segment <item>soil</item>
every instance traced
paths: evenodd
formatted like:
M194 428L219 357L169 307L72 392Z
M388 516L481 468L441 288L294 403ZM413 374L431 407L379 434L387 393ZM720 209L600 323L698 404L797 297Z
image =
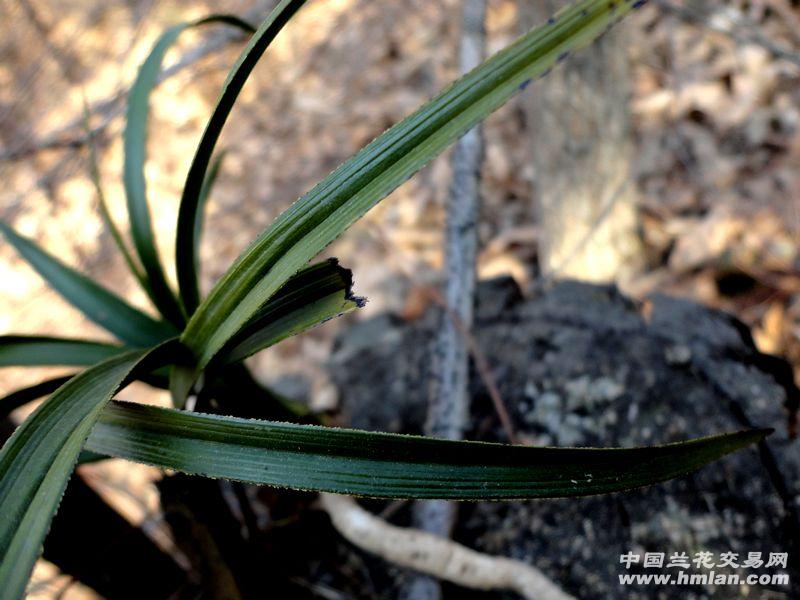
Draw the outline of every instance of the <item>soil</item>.
M611 287L565 282L526 300L511 279L500 279L481 283L474 336L488 360L518 434L525 443L562 446L632 446L671 442L754 426L776 429L762 447L744 450L678 480L636 491L596 497L503 503L462 503L455 539L485 552L531 561L578 598L628 598L789 597L798 591L798 492L800 488L800 448L790 433L799 395L787 363L756 351L747 329L731 315L686 301L657 294L638 306ZM338 338L329 371L340 392L343 422L358 428L416 433L424 421L430 342L442 312L433 307L413 323L387 313L353 326ZM625 571L619 556L629 551L666 553L737 552L742 563L749 552L788 552L792 588L672 587L632 586L621 590L617 575ZM471 385L473 424L468 439L506 441L481 377L473 371ZM372 557L359 556L378 580L386 578L386 565ZM463 588L447 587L448 598L468 598ZM399 585L407 574L389 567L393 586ZM394 587L375 597L397 597ZM407 520L407 506L394 519ZM500 594L481 594L474 597L507 597ZM647 572L634 564L629 572Z

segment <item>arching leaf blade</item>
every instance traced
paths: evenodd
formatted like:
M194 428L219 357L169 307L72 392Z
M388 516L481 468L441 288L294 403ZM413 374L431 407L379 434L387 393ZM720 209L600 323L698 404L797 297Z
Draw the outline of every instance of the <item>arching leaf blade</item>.
M0 367L15 366L90 366L126 351L122 346L87 340L38 336L7 335L0 337Z
M438 498L462 500L490 500L580 496L632 489L684 475L731 452L762 440L768 430L743 431L661 446L624 449L542 448L471 442L459 442L411 436L253 420L186 412L115 402L106 407L87 443L87 448L98 453L195 474L291 488L390 498Z
M54 392L72 378L74 375L58 377L43 381L33 385L18 389L8 394L0 399L0 420L4 419L12 412L30 402L37 400Z
M207 173L202 187L196 212L193 239L193 265L194 273L188 276L193 277L195 282L193 295L199 298L200 294L199 282L201 269L200 264L200 248L202 239L203 227L209 198L213 189L220 171L225 156L225 152L221 150L213 160ZM188 313L191 311L184 306L184 310ZM194 310L195 306L190 309Z
M154 350L133 351L110 359L71 378L46 400L9 438L0 451L0 565L0 588L4 598L22 598L32 567L41 551L41 546L82 447L104 406L137 368L148 369L174 351L176 344L167 343Z
M144 274L131 253L119 229L116 225L111 215L102 185L98 163L94 137L90 124L90 115L87 101L84 96L83 103L84 116L83 123L87 142L90 177L98 199L98 204L102 219L124 259L127 266L142 288L152 300L153 293Z
M179 212L176 243L176 266L180 297L187 314L191 315L199 304L199 292L195 262L196 236L198 232L196 227L197 215L200 208L203 187L214 149L227 119L240 92L257 62L280 31L307 0L282 0L261 24L252 36L226 79L216 105L199 142L188 173L182 195Z
M123 138L124 148L124 182L132 236L135 248L145 272L148 286L155 304L161 313L171 322L179 327L184 324L185 318L180 304L168 282L158 254L152 227L147 199L145 170L150 95L156 84L163 60L170 47L175 43L182 32L189 28L206 24L221 23L240 28L249 33L253 31L252 26L234 15L213 15L197 21L178 24L170 28L158 39L150 53L140 68L129 94Z
M336 259L330 259L303 269L287 281L284 285L228 343L218 356L214 364L238 362L289 337L300 333L364 305L365 300L354 295L352 291L353 280L351 271L340 266Z
M74 374L49 379L30 386L18 389L0 398L0 420L5 418L15 410L29 403L40 399L51 394L76 375ZM158 370L152 373L142 374L139 380L157 388L166 389L168 384L167 376Z
M156 320L135 308L117 296L77 271L65 265L36 245L33 241L18 234L4 222L0 221L0 231L21 256L32 266L49 285L89 319L105 329L127 345L134 347L146 347L155 345L177 334L176 329L169 324Z
M531 31L450 86L416 112L391 128L338 168L275 220L238 258L191 317L181 339L198 357L200 365L204 366L280 287L283 283L374 205L401 184L477 122L499 107L531 79L544 73L573 50L585 46L633 8L643 4L638 1L583 0L566 9L546 24Z

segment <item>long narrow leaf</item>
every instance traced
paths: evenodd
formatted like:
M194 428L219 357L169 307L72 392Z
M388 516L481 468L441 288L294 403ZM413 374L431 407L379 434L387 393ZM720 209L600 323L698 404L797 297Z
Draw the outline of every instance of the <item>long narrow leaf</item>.
M30 402L37 400L54 392L72 378L73 375L54 378L23 388L16 390L0 399L0 420L4 419L12 412Z
M285 284L228 343L216 357L212 365L207 366L210 370L232 363L238 362L283 340L364 305L365 300L352 294L352 271L339 266L337 259L333 258L302 270ZM181 409L199 374L192 365L176 365L170 373L170 387L173 405Z
M9 335L0 337L0 367L15 366L55 366L59 365L82 366L90 366L126 351L123 347L106 343L76 339L59 338L43 336L29 336Z
M40 249L34 242L18 234L4 222L0 221L0 231L19 253L42 277L48 284L88 318L114 335L120 340L133 347L146 347L155 345L177 334L175 328L166 323L158 321L140 311L90 279L60 262L56 258Z
M446 89L416 112L391 128L338 168L273 222L240 256L190 319L181 340L197 354L200 366L204 366L280 287L292 275L366 212L477 122L499 107L532 78L544 73L571 51L586 45L633 8L644 3L640 0L583 0L562 12L549 22L525 35Z
M84 96L83 104L84 117L83 121L88 150L89 172L98 200L101 216L107 228L121 253L126 264L133 275L150 298L153 298L152 291L141 269L134 259L120 231L112 218L103 189L98 164L94 138L94 134L91 128L88 104Z
M208 201L220 171L226 153L222 151L213 160L210 168L206 174L204 182L201 191L195 219L193 246L193 258L195 282L195 288L199 297L200 257L200 247L202 238L203 228Z
M631 489L684 475L731 452L762 440L768 431L756 429L661 446L626 449L541 448L470 442L458 442L411 436L242 419L185 412L114 402L106 408L87 442L87 448L96 452L195 474L294 488L381 497L483 500L579 496Z
M0 588L3 598L22 598L27 581L63 492L85 441L104 406L137 368L145 368L143 361L164 360L164 354L176 352L176 343L167 343L155 351L136 351L112 358L70 379L36 410L13 434L0 451L0 572Z
M27 387L18 389L8 394L0 399L0 420L4 419L13 411L29 403L49 395L54 392L72 378L75 374L50 379ZM168 381L166 375L157 371L153 373L141 374L140 381L161 389L166 389L168 385Z
M129 95L124 136L124 180L132 235L135 247L144 268L154 303L165 317L175 325L181 326L185 321L181 307L168 283L158 254L152 229L146 191L145 168L150 94L155 85L165 54L175 42L180 34L188 28L209 23L223 23L237 27L249 33L254 31L251 25L232 15L214 15L198 21L179 24L170 28L158 39L151 52L141 67Z
M286 283L229 342L219 355L218 360L222 363L237 362L282 340L364 305L364 300L352 294L352 272L340 266L335 258L304 269L290 279Z
M202 189L213 152L227 118L240 92L256 63L279 32L299 9L305 4L306 0L282 0L262 23L251 38L227 78L212 115L203 133L188 173L181 200L178 219L176 249L176 267L181 300L187 313L191 315L199 303L199 292L194 255L197 213L201 203Z

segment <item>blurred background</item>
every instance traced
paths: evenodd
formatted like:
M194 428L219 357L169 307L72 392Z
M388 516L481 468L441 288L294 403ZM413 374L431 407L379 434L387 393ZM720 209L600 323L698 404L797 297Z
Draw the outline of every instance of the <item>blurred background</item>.
M750 327L759 350L786 357L800 376L800 6L792 0L673 1L651 2L603 41L601 51L588 51L524 91L486 121L478 277L511 275L523 290L534 291L556 276L615 282L637 300L659 290L731 312ZM202 250L203 286L206 291L243 248L281 211L357 149L417 107L457 75L460 0L316 0L301 11L261 61L232 114L221 143L228 153L209 206ZM125 228L121 143L125 93L155 40L168 25L219 11L264 16L275 2L143 0L1 0L0 51L0 216L64 261L149 310L103 226L89 174L81 108L88 99L104 187L116 221ZM338 329L389 310L411 319L423 312L442 276L443 203L451 177L447 156L442 156L390 196L326 251L355 272L356 292L370 300L365 309L285 342L251 360L260 379L320 410L336 409L338 397L323 368ZM241 42L214 27L186 33L167 57L165 78L153 95L147 175L154 227L164 256L172 257L178 200L194 147ZM4 244L0 244L0 329L5 333L42 333L103 339L107 336L61 300ZM86 481L166 549L172 543L161 522L152 469L110 462L82 467ZM536 0L489 0L486 48L495 51L553 12L553 3ZM31 597L92 597L92 593L41 560L34 576ZM4 369L0 394L56 371ZM132 386L124 396L164 404L167 398L143 386Z

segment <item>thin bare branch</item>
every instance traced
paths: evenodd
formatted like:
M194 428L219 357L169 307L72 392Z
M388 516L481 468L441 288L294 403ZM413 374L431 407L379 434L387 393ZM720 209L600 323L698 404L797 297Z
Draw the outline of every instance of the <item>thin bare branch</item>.
M29 141L0 153L0 162L10 162L26 159L32 155L43 151L83 147L88 141L87 135L82 131L83 117L79 116L41 137L37 140ZM228 45L242 39L242 33L229 27L209 34L200 42L186 50L176 62L162 71L158 78L159 84L192 66L204 58L217 52ZM92 130L91 135L97 137L124 111L127 89L123 89L102 100L96 101L89 106L89 113L99 119L99 124ZM246 12L243 18L250 21L259 21L274 5L276 0L265 0L257 3L254 8Z
M469 421L469 349L465 341L470 339L474 308L478 237L477 226L480 210L480 172L483 161L484 143L481 126L476 126L457 142L451 159L452 179L448 197L445 239L446 284L442 304L444 311L434 347L427 420L425 427L426 435L448 439L461 439ZM459 52L459 71L466 74L482 62L485 52L485 34L486 0L463 0L461 34ZM450 536L458 510L454 503L438 500L416 502L412 508L414 524L425 532L444 537ZM412 600L437 600L442 596L438 581L426 576L412 577L403 595Z

